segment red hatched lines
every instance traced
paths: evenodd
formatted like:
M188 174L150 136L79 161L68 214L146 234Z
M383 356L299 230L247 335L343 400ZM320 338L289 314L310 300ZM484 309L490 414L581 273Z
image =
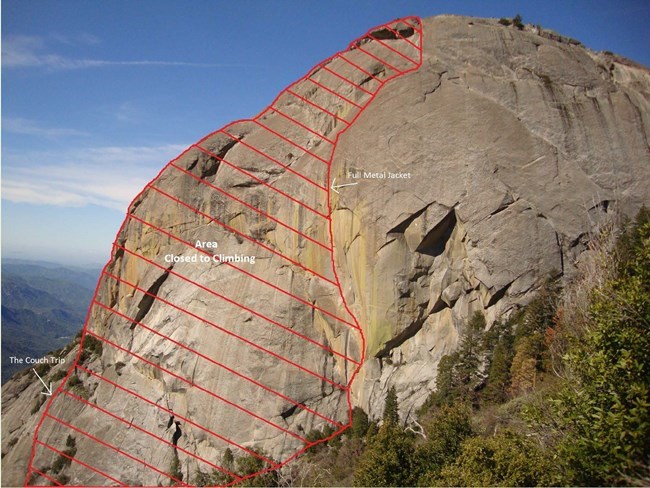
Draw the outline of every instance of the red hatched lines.
M227 136L256 153L260 155L270 161L282 167L286 170L320 189L326 192L328 191L326 187L322 186L298 172L294 170L290 167L268 155L251 145L247 143L233 135L225 131L223 128L216 132L222 133Z
M52 483L52 486L62 486L62 484L57 481L49 476L36 469L31 468L31 472L32 472L36 473L42 477L48 480ZM32 473L28 473L28 475L30 474Z
M134 428L154 438L159 441L172 447L200 461L221 472L240 479L240 477L218 465L214 464L179 446L175 445L167 440L158 436L143 428L133 423L128 421L123 418L88 401L76 395L65 389L61 390L63 394L95 409L115 419L124 424Z
M288 88L285 92L299 99L315 108L320 111L329 115L335 119L341 122L347 126L351 125L348 121L338 116L332 112L319 105L304 97L296 93Z
M103 477L112 481L116 483L120 486L128 486L122 482L91 466L86 463L79 460L39 440L36 440L36 443L74 462L79 464Z
M320 83L314 79L309 76L306 80L316 85L326 91L336 96L342 100L352 105L361 110L364 108L341 94L326 86Z
M393 48L389 45L381 40L371 35L369 35L370 38L388 49L416 66L419 64L404 54Z
M245 447L240 445L233 441L191 420L144 397L108 379L103 376L84 367L78 364L77 368L100 380L105 382L120 390L137 398L165 412L170 415L173 415L177 418L182 420L188 424L193 426L205 432L210 434L216 438L229 444L259 459L272 466L276 466L275 462Z
M329 161L304 148L304 147L292 141L288 138L270 128L265 124L261 123L259 119L253 119L253 123L254 123L263 129L273 134L288 143L304 152L306 154L314 158L327 165L329 165Z
M274 106L272 106L267 109L273 112L288 120L306 130L324 141L334 145L335 143L330 139L310 128L306 125L300 122L294 118L284 113L278 108Z
M90 331L86 331L86 333L105 343L134 357L143 362L160 370L165 373L178 379L194 387L248 415L257 419L305 443L309 443L306 439L252 412L245 408L238 405L233 402L222 397L186 378L170 371L139 355L129 350L118 345L102 336Z
M172 162L169 166L180 171L188 176L205 185L223 194L229 198L241 204L265 217L294 232L302 237L331 252L331 248L325 244L305 234L291 226L246 202L238 198L226 191L212 184L192 173L178 166Z
M416 45L412 42L406 37L405 37L396 30L387 25L386 28L391 31L397 36L401 39L405 41L413 47L419 52L420 52L420 50L417 45ZM418 32L419 34L419 31L412 26L411 26L414 30L414 32Z
M125 319L184 349L191 353L196 355L217 366L271 393L301 409L313 414L330 423L338 427L343 427L343 425L323 415L301 403L281 393L276 391L257 381L191 348L165 335L141 322L137 322L132 318L125 315L115 310L96 300L93 300L93 303L116 315Z
M198 210L194 207L171 195L157 187L151 185L148 187L192 211L204 217L210 221L246 239L264 249L280 257L325 281L335 284L332 280L309 268L294 259L290 258L255 239L222 222L218 219L210 215ZM139 218L132 214L128 214L128 218L134 219L159 231L179 241L184 243L193 248L192 244L177 237ZM225 264L246 274L250 275L259 281L264 281L228 262L223 262ZM202 249L196 249L196 250L211 256L213 255Z
M392 70L398 75L403 74L403 71L400 70L395 67L386 61L379 58L361 47L361 45L356 45L355 48L376 60L377 61Z
M310 302L292 294L289 292L260 278L253 274L231 264L233 263L220 261L221 264L225 264L262 283L309 307L322 313L342 323L354 328L358 329L358 326L339 317L321 308ZM170 237L200 252L209 256L215 256L204 249L194 248L191 243L182 239L177 236L166 231L150 223L131 214L130 218L137 221ZM213 290L205 288L205 290L214 295L224 299L249 311L251 310L240 304L220 295ZM202 286L197 283L177 273L169 271L173 274L197 286ZM154 262L149 260L138 254L123 248L127 252L154 264Z
M365 93L371 96L374 96L376 92L374 93L366 89L360 85L358 85L353 81L339 74L335 71L328 68L327 66L323 65L321 68L331 74L342 80ZM378 79L368 73L367 71L360 68L343 57L340 53L337 57L347 62L353 66L359 69L381 83Z
M346 390L347 388L314 372L309 369L255 343L206 319L184 309L168 301L150 293L143 289L111 274L105 271L103 274L138 291L142 292L161 302L194 318L243 342L275 357L323 381L325 381L342 390ZM324 346L323 349L328 350Z
M197 144L191 146L207 155L216 159L256 181L282 195L288 199L307 209L320 217L324 219L328 219L328 216L322 213L301 201L294 198L283 191L269 184L263 180L257 177L245 170L235 165L229 161L206 149Z
M107 443L88 433L46 412L44 416L49 418L71 429L112 450L133 460L158 473L178 483L182 486L190 486L185 483L138 458L112 445Z
M323 141L335 146L340 136L354 122L369 103L371 102L380 89L389 81L405 73L411 72L422 64L422 52L420 47L415 44L417 37L413 37L413 42L400 33L397 29L405 29L401 26L406 25L419 34L419 43L423 42L421 25L416 17L392 21L390 24L385 24L369 31L357 41L359 44L354 46L351 43L350 50L356 49L360 54L357 56L352 55L351 58L360 63L362 62L358 60L363 59L362 67L351 61L344 56L345 53L338 53L316 67L302 78L276 97L276 98L269 108L268 108L253 119L239 122L248 122L260 126L263 130L271 133L283 140L287 145L278 142L269 155L259 150L254 145L249 144L250 138L246 142L238 138L243 136L234 135L225 131L230 130L232 124L208 136L195 145L191 147L219 161L239 172L258 183L274 191L276 194L282 195L286 199L310 211L315 215L328 222L330 244L326 244L310 237L307 234L322 238L322 233L318 230L318 233L313 230L305 228L304 233L298 230L302 225L296 224L294 220L290 221L295 225L288 225L268 214L274 212L273 210L268 210L269 213L266 213L225 190L222 190L204 180L202 180L188 170L181 169L181 164L168 163L176 170L192 177L219 192L227 198L244 206L250 210L264 217L272 220L284 228L309 241L330 253L331 259L333 260L333 247L334 247L333 238L332 238L332 220L327 214L331 212L331 203L329 202L330 195L328 182L330 175L329 167L331 163L332 153L329 158L320 157L296 143L299 141L303 142L309 140L308 146L315 140L295 128L289 133L297 135L300 134L300 137L287 138L283 136L284 128L290 127L287 124L275 125L280 121L280 117L288 120L291 124L294 124L318 138L316 142L318 149L314 149L318 153L323 152L322 149L329 149L318 145ZM314 340L296 332L289 328L253 311L234 301L221 296L211 290L117 244L121 242L116 238L114 243L114 250L121 249L136 259L142 260L166 272L169 272L178 277L193 284L199 288L214 295L217 295L233 305L247 311L266 322L268 322L282 328L284 331L290 331L322 349L328 350L334 354L356 365L356 367L349 378L346 373L347 386L343 386L292 361L288 357L284 357L253 342L225 329L197 315L183 309L170 302L162 299L107 272L110 262L103 268L102 277L106 279L112 279L152 297L154 299L200 322L200 324L192 324L190 321L189 326L193 325L203 327L204 325L215 329L239 340L251 347L264 352L293 367L305 372L310 375L331 384L345 392L351 416L351 406L350 406L350 385L359 372L359 367L363 361L363 353L365 349L365 339L355 318L354 318L345 301L336 268L332 262L333 267L331 271L323 271L323 274L332 275L333 279L328 279L312 270L310 270L296 261L284 256L280 252L276 252L270 248L266 250L281 257L282 259L288 260L309 273L314 274L318 279L325 280L338 288L342 300L342 306L346 309L354 324L339 318L323 310L320 311L343 323L345 323L361 332L361 345L360 348L362 360L355 361L342 354L330 349ZM300 440L304 447L295 449L302 449L282 458L283 460L277 461L262 457L256 452L239 445L228 439L175 413L173 414L181 420L213 435L215 438L237 447L252 455L264 460L270 466L267 468L256 473L245 477L240 476L233 481L235 484L249 477L280 467L296 457L301 452L318 442L310 443L298 435L284 429L281 427L245 409L239 408L236 405L229 402L215 394L193 383L193 381L190 381L188 373L187 378L182 378L130 351L122 348L106 338L104 338L88 330L91 313L89 312L84 329L85 333L96 338L106 344L131 355L135 358L134 363L137 363L137 360L143 361L171 376L170 375L222 401L250 416L257 417L261 421L277 429L278 428L286 433ZM305 405L297 404L289 396L285 396L272 388L265 388L266 386L249 378L235 370L240 369L236 363L232 363L234 368L229 368L223 364L217 362L217 361L205 356L198 351L203 350L203 347L197 346L197 350L194 350L162 334L140 322L135 322L127 316L109 308L98 301L99 283L95 292L95 298L93 298L93 306L105 308L110 313L122 317L123 320L127 320L190 352L189 353L197 356L217 366L220 366L231 374L233 374L289 402L297 407L303 408L307 413L328 419L319 415L315 410L307 410ZM298 114L297 119L288 114L296 114L296 112L288 111L283 108L274 106L282 93L286 93L304 102L303 110L309 105L333 118L334 123L329 126L332 128L327 130L327 136L325 130L321 128L317 130L316 126L312 127L312 124L308 121L304 122ZM280 162L273 157L270 154L283 154L275 150L289 150L287 145L297 147L306 154L304 161L309 161L307 155L319 160L327 165L327 180L325 180L322 185L308 177L312 175L306 168L321 173L311 161L309 165L304 168L299 168L309 176L302 174L293 170L295 166L292 167L292 162L289 162L286 166L281 160L285 159L283 156L275 156L280 159ZM198 145L216 134L223 134L238 143L241 143L242 151L236 151L233 157L240 161L241 168L221 157ZM76 428L63 420L66 417L58 418L48 413L52 405L51 399L46 408L46 412L38 425L34 436L35 441L29 465L28 478L29 479L29 474L33 473L45 477L41 480L50 480L54 484L59 484L57 480L51 478L36 469L33 463L36 446L40 446L43 443L37 439L44 418L52 420L68 427L99 443L102 443L101 439L95 437ZM378 83L374 91L369 91L362 86L356 84L349 79L342 76L342 72L352 76L351 70L336 72L335 67L328 67L323 65L337 57ZM327 99L325 107L320 106L307 98L312 98L311 91L304 95L304 97L295 92L293 87L300 82L306 80L324 91L320 93L324 94L325 91L335 97L335 99L325 96L324 99ZM147 188L162 195L176 201L176 203L183 206L208 220L204 225L209 226L209 223L214 223L227 229L229 227L215 218L201 212L193 206L179 199L177 200L159 188L155 186L156 182L163 172L158 175L159 176L147 185ZM317 193L310 188L303 185L296 191L295 198L287 192L280 190L285 187L284 182L292 180L290 173L295 175L311 184L310 184L325 192L325 204L319 200L320 197L317 198L314 197ZM112 385L129 395L132 395L165 412L172 413L173 412L150 400L139 395L136 392L129 390L85 368L78 363L79 356L75 362L75 368L78 368L99 379ZM303 300L256 276L245 271L244 269L239 268L228 262L223 263L309 306L314 310L321 310L315 306L316 302L313 303ZM187 486L187 483L175 479L166 473L163 472L165 468L162 468L162 471L120 450L118 447L106 443L104 445L120 454L148 467L156 472L167 477L183 486ZM384 39L374 37L372 34L383 28L393 32L398 39L405 42L401 46L407 49L403 52L393 49L393 47L400 48L400 44L396 42L382 42ZM346 96L336 92L337 89L341 89L343 93L347 94L350 90L344 89L345 86L341 83L336 84L334 89L328 87L331 84L327 82L332 78L327 76L327 73L344 81L346 83L359 90L359 92L353 92L353 95ZM253 155L245 155L241 159L240 157L246 153L245 147L285 169L286 173L278 171L274 168L270 170L268 168L273 165L264 164L259 158L253 157ZM365 69L365 66L376 66L370 61L371 58L381 63L382 68L390 69L396 73L394 75L387 76L384 69L380 71L382 79L372 74L372 68ZM190 243L170 233L158 229L158 231L184 244L196 251L196 250L210 256L213 256L210 252L201 249L197 249ZM63 383L55 395L55 397L62 392L62 397L68 399L68 401L76 401L85 402L85 400L71 393L69 390L63 390ZM380 54L375 55L375 52L388 55L389 60L397 60L396 55L408 61L414 68L408 68L402 61L395 63L395 67L380 58L383 56ZM118 421L120 424L125 424L128 421L118 415L111 415L111 412L105 411L100 407L88 403L89 408L96 408ZM240 232L233 228L228 229L232 232L253 242L258 246L265 248L264 243L248 236L245 236ZM131 219L155 229L157 229L155 226L132 215L127 215L127 218L120 231L120 233L126 224ZM410 57L413 53L406 44L410 45L419 51L420 62L418 63ZM285 233L281 234L292 242L297 242L302 245L308 245L308 243ZM310 78L318 69L322 69L323 76L317 80ZM138 429L153 436L157 440L169 444L169 442L143 429ZM353 100L366 98L360 93L362 92L371 96L364 102L355 103ZM278 116L267 120L261 118L271 111ZM367 39L376 41L374 50L371 43L367 47L362 44ZM339 434L346 426L344 426L331 419L328 420L335 425L343 428L336 433ZM292 208L301 219L303 214L302 209L299 208ZM267 328L268 325L256 320L252 322L258 326ZM395 53L393 55L379 50L379 45ZM342 112L342 116L337 115L342 110L352 109L352 114ZM342 128L336 127L338 120L345 125ZM237 298L245 303L249 303L248 298ZM148 357L148 350L140 351L145 357ZM297 254L297 259L303 259L304 254ZM195 455L193 457L209 464L208 462ZM185 216L187 213L180 208L177 209ZM42 456L45 448L38 447ZM360 78L360 76L355 72L353 78ZM339 100L350 104L350 106L345 106ZM242 333L248 334L248 329L244 328ZM323 373L325 375L332 376L336 373ZM263 178L258 177L253 174L250 171L253 171ZM336 108L332 108L328 104L336 104ZM190 200L187 197L182 197L191 202L194 202L194 199ZM235 278L240 284L242 281L239 277ZM272 129L280 126L282 129L277 129L278 132ZM255 405L246 405L256 410ZM120 484L120 482L111 478L113 482ZM396 67L406 67L402 71ZM317 208L328 209L321 212ZM215 391L221 391L219 387L215 387ZM357 114L352 107L359 109ZM221 268L222 271L227 271L228 268ZM203 314L207 312L201 310L198 312ZM214 445L214 439L211 439L211 445ZM116 339L109 334L106 334L114 340ZM328 308L339 310L328 305ZM179 370L181 373L188 372L184 370ZM141 422L142 427L148 424ZM220 199L220 203L224 203L224 199ZM212 425L207 419L205 420L209 425ZM270 175L267 178L265 171ZM268 179L269 183L261 178ZM179 300L178 298L172 298L172 300ZM286 391L279 386L278 389ZM305 197L305 202L300 200ZM211 318L213 313L208 313ZM412 22L418 22L414 26ZM276 181L276 175L280 182ZM247 183L246 186L254 186ZM135 209L137 205L131 205ZM217 269L217 275L221 275ZM162 345L161 341L155 341ZM229 361L225 361L227 364L231 364ZM316 268L321 269L317 264ZM321 129L324 133L319 133ZM223 140L218 143L223 144ZM293 188L290 193L294 193ZM248 168L250 171L242 168ZM272 185L278 185L277 188ZM142 193L136 199L141 197ZM123 291L120 287L120 293ZM95 433L94 429L90 431ZM389 36L392 41L393 37ZM363 57L364 54L368 59ZM275 316L271 312L270 315ZM68 373L68 377L72 372ZM363 83L369 80L364 80ZM114 259L117 259L117 254ZM247 285L250 282L246 281ZM132 309L127 310L127 313ZM103 319L106 316L102 315ZM179 234L183 235L181 231ZM286 390L288 394L290 391ZM226 274L227 277L230 273ZM228 201L225 202L228 205ZM308 263L312 261L306 261ZM56 414L58 416L62 414Z

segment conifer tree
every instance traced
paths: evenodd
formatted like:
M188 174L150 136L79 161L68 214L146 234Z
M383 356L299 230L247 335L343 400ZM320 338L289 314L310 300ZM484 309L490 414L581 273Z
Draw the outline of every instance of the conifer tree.
M399 426L399 420L398 403L396 391L393 385L389 390L385 401L385 405L383 415L383 419L384 423L394 426Z

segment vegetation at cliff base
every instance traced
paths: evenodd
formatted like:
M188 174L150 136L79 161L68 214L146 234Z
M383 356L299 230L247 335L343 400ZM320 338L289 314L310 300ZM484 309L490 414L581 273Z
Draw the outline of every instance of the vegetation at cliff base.
M622 485L647 486L650 482L650 304L650 212L643 208L634 222L626 224L617 240L611 228L595 240L589 253L590 264L563 290L555 272L546 280L531 303L487 329L482 313L473 314L462 331L458 350L440 360L436 390L417 413L417 420L400 421L398 394L393 387L387 393L382 419L373 420L359 407L354 408L352 426L337 443L331 441L318 450L309 453L279 476L283 486L520 486L599 486Z

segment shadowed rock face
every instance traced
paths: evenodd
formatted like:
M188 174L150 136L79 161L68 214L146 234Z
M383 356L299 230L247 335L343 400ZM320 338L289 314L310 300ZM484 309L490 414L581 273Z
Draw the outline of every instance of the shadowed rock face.
M329 280L340 282L349 313L335 285L260 251L254 274L319 307L323 312L241 278L236 271L219 264L218 277L189 262L151 266L129 252L154 260L170 253L182 253L182 246L138 220L130 220L119 235L113 259L99 293L98 301L132 319L127 320L100 308L94 310L94 332L204 386L225 391L236 401L299 436L326 424L305 412L305 406L345 424L347 396L330 385L280 367L263 353L250 354L237 340L220 336L213 328L196 328L179 312L160 306L160 299L172 299L217 324L235 324L240 335L256 330L253 341L293 359L337 383L349 384L355 366L342 358L366 359L352 388L351 402L378 416L389 385L396 385L404 416L422 403L433 388L438 360L455 349L463 322L476 310L483 311L489 323L530 299L549 272L570 277L591 233L616 210L630 214L649 201L647 187L650 182L650 76L647 70L591 51L557 36L502 27L494 21L445 16L423 21L423 67L388 82L350 128L338 139L329 174L319 162L289 151L257 125L248 122L234 125L229 135L215 134L201 143L215 158L193 149L160 177L155 186L301 263ZM106 344L101 355L88 358L85 367L141 394L174 413L177 424L165 431L171 413L155 407L145 411L125 394L80 370L76 392L205 459L218 460L226 446L184 420L218 424L227 437L246 447L261 448L278 459L296 450L296 439L264 426L253 426L248 416L231 415L208 395ZM3 386L3 485L22 484L35 429L45 407L32 409L41 387L23 376ZM150 188L132 205L130 212L139 219L198 240L219 240L220 251L252 253L249 242L237 235L215 230L205 218L199 221L181 204L169 206L160 192ZM72 400L51 414L100 430L104 438L159 466L169 466L174 448L124 431L112 430L109 422L99 425L91 408ZM212 369L142 328L137 323L154 324L171 337L266 384L280 385L299 405L252 396L240 379ZM316 212L331 213L335 272L326 250L218 195L198 180L213 183L320 242L328 242L329 228L316 213L265 190L260 180L298 198ZM328 353L278 329L263 328L258 316L229 305L180 278L186 276L292 327L338 354ZM295 99L280 97L277 106L333 139L342 127L326 115L297 106ZM260 148L326 187L335 176L338 184L359 183L323 198L323 193L289 171L256 156L241 141ZM345 118L350 106L313 86L297 92ZM274 115L265 120L281 131L293 130L315 154L325 157L325 145ZM141 466L126 459L119 470L123 480L151 484L168 480L151 473L143 479ZM362 105L369 99L322 71L316 78ZM77 449L101 465L115 463L96 446L76 435ZM374 81L340 60L329 66L371 89ZM41 438L63 443L69 431L49 421ZM106 483L73 464L67 472L75 482ZM399 66L406 61L371 42L360 45ZM238 159L259 179L252 179L220 162L219 158ZM390 75L386 68L374 62L364 67L380 81ZM393 45L400 42L392 30L383 29L375 37ZM413 40L414 30L403 24L394 29ZM362 327L366 345L358 332L331 315ZM364 178L363 173L386 173L386 178ZM410 174L411 178L388 178L388 174Z

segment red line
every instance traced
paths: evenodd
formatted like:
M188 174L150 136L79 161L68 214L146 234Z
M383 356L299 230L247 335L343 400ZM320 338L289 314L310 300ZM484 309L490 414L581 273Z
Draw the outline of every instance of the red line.
M355 364L359 363L336 351L320 343L297 331L243 305L232 299L218 293L210 288L208 288L174 271L169 271L170 273L195 286L223 300L247 311L267 322L276 326L319 347L325 351L339 356ZM152 229L156 229L172 238L190 246L191 244L148 223L132 215L131 217L140 222L151 227ZM139 258L163 270L168 271L166 268L140 255L121 246L116 245L137 258ZM305 301L306 304L319 311L324 313L326 312L320 308ZM197 248L197 250L209 256L212 255L208 252ZM286 291L285 293L302 302L302 299L295 297ZM345 322L352 327L357 327L353 324Z
M150 188L200 215L212 222L232 232L241 236L268 251L311 273L321 279L330 283L335 284L334 282L317 272L303 265L299 262L286 256L270 247L222 222L218 219L196 209L190 205L154 186L150 186ZM130 218L137 220L158 230L163 233L167 232L140 219L132 214L129 214ZM249 275L250 273L228 262L223 262L227 265L235 269L239 270L243 273ZM176 239L187 244L191 247L195 247L191 244L176 237ZM197 249L199 251L211 256L213 255L203 250ZM259 281L263 282L265 281L252 275L251 276Z
M304 410L309 412L338 427L343 427L343 425L319 413L289 397L257 381L252 379L241 373L191 348L159 332L152 328L147 326L143 323L135 321L134 319L114 310L106 305L95 300L93 302L106 310L127 320L149 331L198 356L257 386L283 399Z
M316 214L328 220L329 225L330 237L332 234L332 223L328 216L324 215L305 204L293 198L280 190L270 185L251 174L225 161L224 162L251 178L265 185L302 206L311 210ZM246 476L241 479L244 480L252 477L278 468L283 466L303 452L312 445L317 444L315 443L308 444L300 450L291 455L282 462L273 464L273 466L255 473ZM412 22L415 22L416 25L412 25L405 19L393 21L393 23L402 22L416 31L419 35L419 43L423 43L422 30L422 25L417 17L411 17L407 18ZM26 484L29 478L32 468L31 467L34 460L34 454L35 452L38 432L42 425L47 415L45 413L41 418L35 430L34 437L35 444L32 448L29 463L30 467L27 473ZM380 85L378 90L387 82L399 76L399 72L396 75L384 78L384 82L382 82L377 78L372 77L377 80ZM83 342L90 318L90 313L93 308L89 308L88 314L86 318L86 321L82 335L82 342ZM291 87L303 80L313 72L313 70L322 69L322 63L315 67L298 81L290 86ZM129 206L130 209L138 199L142 197L149 185L135 197ZM334 269L334 274L341 297L343 295L336 269ZM76 367L83 369L79 364L79 360L81 352L81 348L79 348L75 362ZM349 413L351 415L350 389L347 390ZM357 368L353 373L349 383L350 385L358 373L360 368ZM205 153L215 157L215 155L196 145L191 146L195 147ZM152 184L160 177L164 170L164 167L151 182L150 184ZM125 220L121 227L115 240L117 243L119 235L128 220ZM344 59L339 52L338 53L327 59L324 63L331 61L334 57L338 56ZM361 111L348 123L346 122L347 126L351 125L358 117L360 115ZM422 63L422 48L416 46L419 52L420 58L420 67ZM46 412L51 408L53 398L51 398L46 407ZM366 90L362 90L371 95L371 99L366 103L372 102L376 93L372 94ZM95 296L97 296L99 287L102 284L100 280L95 290ZM111 262L110 260L103 268L103 273L105 273ZM332 437L341 433L344 429L341 429L330 436L327 440ZM331 202L328 200L327 204L329 213L331 213ZM335 139L337 142L339 137L345 130L344 129L338 133ZM346 309L351 314L349 308L343 299L343 305ZM273 104L277 101L283 92L282 92L274 99ZM362 332L361 335L361 341L365 344L365 339ZM405 71L404 73L410 72L418 68L413 68ZM202 141L214 135L214 133L205 137ZM68 377L72 373L73 369L71 368L68 373ZM386 24L377 28L388 27L388 25ZM331 173L331 167L328 173L328 180ZM62 384L58 387L57 392L61 390ZM116 251L114 247L111 259ZM259 348L256 344L251 343L252 346ZM362 356L365 349L364 345L362 348ZM234 123L226 126L226 128L234 125ZM353 314L352 316L355 322L357 321ZM233 481L231 484L237 483L237 481ZM207 322L197 317L204 322ZM286 361L286 359L279 357ZM364 36L367 37L368 33ZM238 121L242 122L246 121Z
M331 251L330 247L309 236L290 226L278 219L242 200L233 195L190 172L176 165L173 162L168 165L180 171L193 178L199 182L215 190L216 190L250 209L274 221L280 225L296 233L302 237L320 246L329 251Z
M128 486L120 481L104 473L98 469L91 466L77 459L66 454L51 446L50 445L36 439L36 443L37 443L59 454L60 455L72 460L79 464L96 473L116 483L121 486Z
M367 90L358 84L352 81L336 72L328 68L327 66L323 65L322 68L323 69L328 72L358 89L368 94L369 95L373 95L373 93Z
M188 379L162 367L129 350L118 345L102 336L99 335L91 331L87 331L87 333L107 344L128 354L180 380L237 409L252 417L256 418L269 425L290 435L304 443L308 443L308 441L300 436L254 413L239 405L220 396Z
M414 61L413 60L397 50L393 48L386 43L385 43L381 40L371 35L367 36L372 39L388 49L392 51L400 56L406 60L410 62L416 66L418 66L418 63Z
M225 159L194 143L193 147L209 156L214 158L224 163L230 167L242 173L275 191L319 216L325 219L329 219L327 215L321 213L310 206L299 200L298 200L279 189L270 185L266 182L243 169L238 167Z
M333 350L302 334L294 330L289 327L278 322L237 302L232 299L220 294L217 292L198 283L193 281L179 273L167 269L151 260L148 259L141 255L127 249L121 246L117 245L126 252L144 261L172 274L189 283L239 308L241 308L251 313L265 321L270 323L300 338L316 345L327 352L334 352ZM340 356L354 362L354 361L339 353ZM314 308L320 311L320 309L314 306Z
M309 307L319 311L342 323L356 328L355 324L347 321L319 307L314 304L287 291L253 274L233 265L228 262L219 261L219 262L239 271L248 276L296 300ZM174 234L168 232L130 213L129 217L176 240L184 244L192 249L211 257L216 256L205 250L196 248L189 242L182 239ZM197 286L202 286L197 283L190 280L183 276L178 275ZM213 290L205 288L209 292L218 296L221 296ZM232 302L244 309L245 307L236 302ZM171 274L177 274L173 272ZM226 300L228 299L222 296Z
M308 155L322 162L327 165L329 165L329 161L328 161L306 149L300 145L292 141L288 138L280 134L274 130L263 124L257 119L253 119L253 122L258 125L258 126L275 135L279 138L299 149Z
M351 66L357 69L374 80L379 84L380 89L386 82L386 80L381 80L374 75L369 71L363 68L358 64L351 61L342 54L337 54L337 58L341 59L347 63ZM373 97L377 92L376 92L372 93ZM349 50L345 52L350 52ZM361 85L358 86L361 88Z
M395 34L400 38L408 43L412 46L419 52L420 50L417 45L416 45L407 38L405 37L396 30L392 28L388 25L386 25L386 28L393 32ZM413 30L417 32L416 28Z
M342 100L356 107L361 110L363 110L363 107L337 92L331 89L320 83L312 78L306 78L306 80L311 82L315 84L321 88L327 91L336 96Z
M246 143L242 140L237 138L223 129L220 129L218 132L222 133L234 140L238 141L239 143L264 157L265 158L284 168L286 170L292 173L315 186L326 192L327 192L327 188L318 184L312 180L294 170L288 166L280 162L268 155L262 152L253 146Z
M56 486L63 486L63 485L54 479L38 470L34 468L33 467L30 471L36 473L42 477L48 480ZM36 485L28 485L31 486L38 486Z
M192 317L225 333L238 339L243 342L267 353L319 379L327 382L340 389L345 390L346 387L326 378L321 376L305 367L302 366L280 355L236 334L235 333L223 328L208 320L178 306L168 301L158 297L138 287L107 272L103 273L121 283L123 283L134 289L142 292Z
M291 95L314 107L322 112L326 113L332 117L348 126L351 124L344 119L336 115L330 111L319 105L315 103L287 88L285 91Z
M394 71L399 75L405 73L401 71L396 68L387 62L381 59L369 52L364 49L359 45L357 45L356 48L357 49L378 61L380 63L384 65Z
M271 106L267 109L274 112L295 124L299 126L318 137L327 142L333 145L336 144L332 140L305 125L294 118L285 114L281 110L274 106Z
M94 372L78 364L78 368L95 377L123 391L128 394L132 395L149 404L156 407L161 410L180 419L189 424L194 426L199 429L210 434L215 437L227 443L236 447L241 450L262 460L271 465L275 465L275 462L265 457L260 455L254 451L242 446L227 438L222 436L203 426L194 422L187 418L182 416L177 413L165 408L150 400Z
M175 445L167 440L152 433L145 429L140 427L132 422L130 422L121 417L98 406L64 389L63 393L68 396L89 406L94 408L111 417L150 436L161 442L173 447L198 460L212 467L212 468L239 479L241 478L233 473L194 454L179 446Z
M61 424L103 445L113 450L119 454L122 454L127 457L179 483L183 486L189 486L187 484L160 470L140 459L110 444L109 444L74 426L48 413L45 413L44 415Z
M418 17L412 16L411 17L407 17L400 19L396 22L393 23L397 23L402 22L404 23L415 30L421 33L421 30L422 26L420 22ZM407 20L411 20L411 19L415 20L415 21L417 25L410 24Z

